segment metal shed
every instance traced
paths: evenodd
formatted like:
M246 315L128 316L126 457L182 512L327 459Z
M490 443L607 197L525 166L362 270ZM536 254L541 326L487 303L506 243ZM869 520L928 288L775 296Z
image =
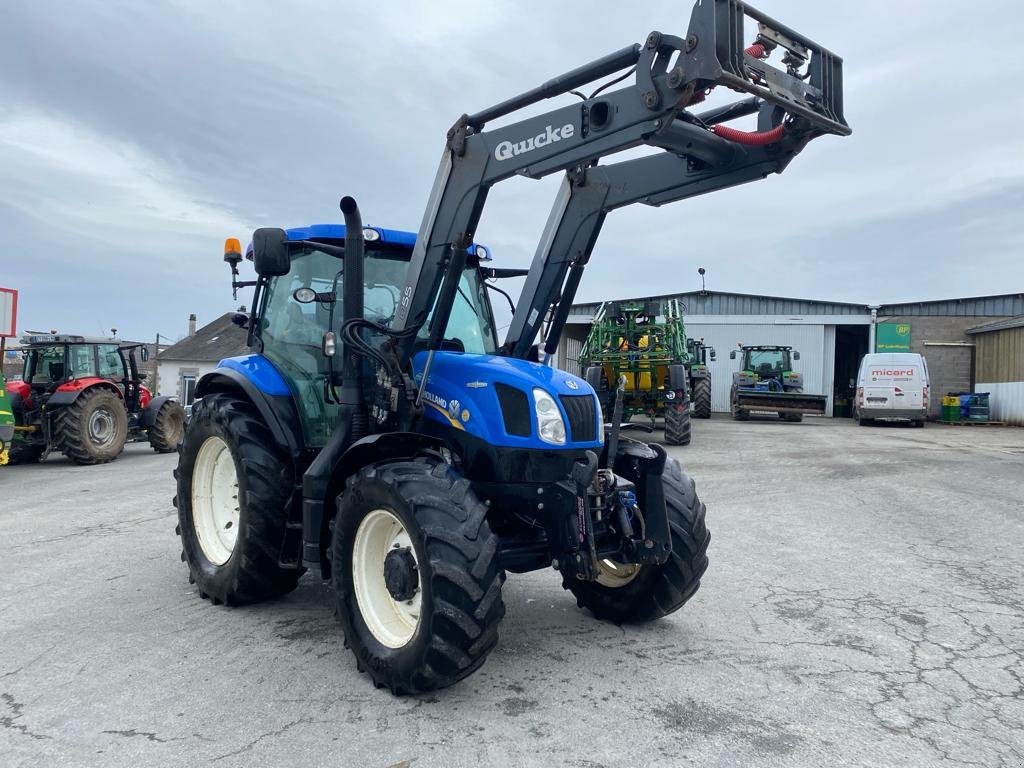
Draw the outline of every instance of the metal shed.
M1024 314L1018 316L970 328L966 332L973 337L976 348L976 379L975 392L990 392L990 413L993 420L1024 426Z
M678 298L684 304L686 329L690 336L700 338L717 350L717 361L710 363L712 378L712 409L717 412L728 412L730 387L736 363L728 358L728 352L739 344L789 345L801 352L801 360L795 367L804 374L805 391L827 395L827 413L832 414L834 394L845 395L855 374L857 361L867 350L871 312L868 305L711 291L695 291L686 293L645 297L644 301L661 301ZM600 303L573 305L559 351L558 365L564 369L579 373L578 353Z

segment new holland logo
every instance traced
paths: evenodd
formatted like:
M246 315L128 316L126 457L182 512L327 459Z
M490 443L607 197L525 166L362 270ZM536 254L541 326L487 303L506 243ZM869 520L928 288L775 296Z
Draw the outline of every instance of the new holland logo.
M571 379L567 379L565 383L568 388L572 390L579 390L579 385L575 381Z
M534 150L557 142L563 139L569 139L575 134L574 124L567 124L558 129L550 125L546 126L545 131L537 135L518 142L502 141L495 147L494 156L497 160L502 161L530 152Z

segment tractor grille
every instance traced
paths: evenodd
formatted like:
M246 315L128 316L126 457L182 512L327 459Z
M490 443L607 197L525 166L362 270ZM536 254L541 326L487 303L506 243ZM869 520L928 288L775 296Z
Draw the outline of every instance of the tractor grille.
M568 417L571 440L575 442L591 442L597 439L597 428L596 401L594 395L561 395L560 400Z
M495 387L501 409L506 434L517 436L530 436L532 429L532 419L528 399L525 392L517 388L496 382Z

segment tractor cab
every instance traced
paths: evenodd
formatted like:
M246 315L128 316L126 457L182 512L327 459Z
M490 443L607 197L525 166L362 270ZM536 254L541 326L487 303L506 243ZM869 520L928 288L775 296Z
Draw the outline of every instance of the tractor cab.
M741 372L752 378L754 384L762 384L764 389L771 389L769 382L780 382L785 378L789 378L792 373L792 360L799 360L800 354L788 346L745 346L740 348L741 356ZM730 353L730 359L736 359L738 351L734 350Z
M261 352L231 361L230 366L266 359L294 397L305 445L314 449L324 446L336 428L341 404L342 360L347 344L338 332L345 315L345 225L328 224L283 230L284 236L271 250L262 244L253 253L257 275L253 317L248 321L250 345ZM378 343L384 338L379 331L389 326L397 313L416 233L373 227L363 227L364 255L362 262L362 317L373 325L363 333L367 341ZM485 246L471 245L443 338L443 351L463 354L494 355L497 345L495 325L485 286L483 266L491 257ZM226 240L225 260L236 263L238 240ZM368 388L377 374L368 363L361 363L361 374ZM416 344L425 347L425 329Z

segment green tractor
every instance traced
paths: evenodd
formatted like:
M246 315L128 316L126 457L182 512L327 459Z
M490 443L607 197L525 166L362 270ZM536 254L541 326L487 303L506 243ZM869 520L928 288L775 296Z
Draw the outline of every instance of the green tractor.
M685 446L691 442L690 414L700 418L709 418L711 410L711 381L706 359L714 360L714 350L697 340L687 338L682 316L682 305L676 298L665 302L606 302L599 308L580 355L586 380L597 390L605 414L612 415L618 391L622 391L622 419L627 422L635 415L645 415L653 425L658 415L664 418L666 443Z
M6 387L4 376L0 370L0 466L7 465L9 457L8 450L13 438L15 421Z
M800 354L788 346L741 346L741 371L734 372L730 396L731 412L736 420L747 420L751 412L775 412L782 420L800 422L804 414L825 415L827 396L803 393L803 375L792 370L792 361L799 360ZM730 359L737 359L737 350L731 350Z

